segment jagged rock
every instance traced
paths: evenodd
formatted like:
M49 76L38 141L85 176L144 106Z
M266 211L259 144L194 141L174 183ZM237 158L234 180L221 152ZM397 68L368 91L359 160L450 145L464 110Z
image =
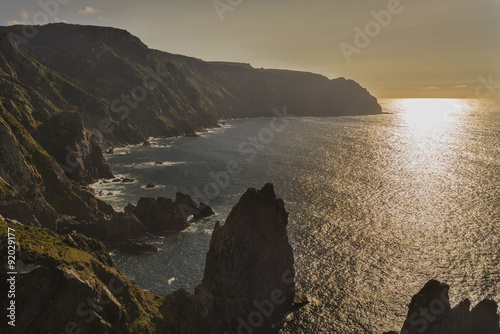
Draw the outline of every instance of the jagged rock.
M140 243L129 240L127 242L120 244L118 248L121 252L125 253L129 253L135 255L140 255L148 253L156 253L158 250L158 248L150 244L144 243Z
M148 183L146 186L146 188L150 189L151 188L155 188L156 186L156 185L152 183Z
M470 311L470 301L466 299L453 308L450 307L448 292L449 292L449 285L431 279L412 299L409 305L407 317L401 330L401 334L448 334L452 333L469 334L500 334L499 319L497 312L498 306L494 301L488 300L483 300ZM396 332L387 332L384 334L392 334Z
M151 146L151 143L147 140L143 142L143 146Z
M50 155L52 155L63 168L67 176L72 180L79 182L91 183L100 178L111 178L113 175L109 166L105 160L100 146L91 133L85 129L83 116L76 112L63 111L52 116L37 128L39 135L38 137L40 142Z
M214 215L215 213L211 207L208 204L201 202L198 208L198 213L194 215L194 219L200 219L208 217Z
M112 180L113 183L117 183L122 181L122 179L117 178Z
M175 204L178 206L187 211L193 210L197 210L198 206L191 197L191 196L185 193L181 192L176 192Z
M208 205L204 203L200 203L200 205L196 204L195 202L187 193L177 192L176 195L175 203L178 207L186 219L192 215L194 219L200 219L208 217L214 214L212 208Z
M131 183L135 181L134 179L129 178L125 178L120 182L125 183Z
M227 218L224 226L217 222L211 238L202 285L214 296L217 315L223 322L224 330L233 333L273 333L273 325L282 322L285 314L293 308L295 292L293 251L288 241L287 230L288 216L282 200L277 198L272 184L267 184L260 190L250 188L240 199ZM248 319L255 311L261 315L253 319ZM270 311L266 315L262 315L262 307Z
M71 326L71 330L81 334L104 333L116 334L127 333L173 334L180 333L214 334L227 333L275 333L280 327L271 328L271 324L279 323L283 314L307 302L303 297L294 295L293 255L286 234L287 215L282 201L276 198L272 185L267 185L261 190L249 189L230 213L225 225L216 224L212 238L203 283L191 294L182 289L161 298L139 288L119 272L101 243L74 233L59 237L42 229L31 228L12 221L5 222L0 215L0 231L15 225L16 238L19 242L16 258L27 269L19 273L16 282L16 327L14 332L5 322L0 323L0 333L34 333L63 332ZM0 236L0 262L5 263L7 255L5 237ZM7 279L1 279L0 284L2 291L6 291ZM0 307L7 308L8 299L0 299ZM6 267L0 266L0 277L6 276ZM153 206L157 202L144 199ZM255 324L261 317L262 324ZM159 198L160 205L166 200Z
M157 199L146 197L139 200L136 207L130 210L144 225L153 232L161 234L181 231L188 227L187 221L183 216L178 207L170 198L160 197Z
M18 274L16 278L16 318L15 327L8 326L6 321L0 322L0 332L6 334L29 333L78 333L82 334L101 333L117 334L122 333L151 333L150 329L154 327L154 322L162 318L158 308L153 305L159 305L159 297L141 289L121 274L100 243L89 240L82 236L71 235L67 240L72 246L41 229L31 228L12 221L4 221L0 216L0 227L3 232L9 227L15 227L18 244L17 263L28 265L30 269ZM6 274L5 267L1 265L0 272L2 279L0 284L2 291L6 291ZM0 241L0 261L6 263L6 243ZM7 309L9 300L3 297L0 301L1 309Z
M141 221L134 215L130 213L124 212L119 212L113 214L110 220L105 224L104 231L104 237L103 235L104 240L121 240L133 238L137 238L145 233L145 227Z

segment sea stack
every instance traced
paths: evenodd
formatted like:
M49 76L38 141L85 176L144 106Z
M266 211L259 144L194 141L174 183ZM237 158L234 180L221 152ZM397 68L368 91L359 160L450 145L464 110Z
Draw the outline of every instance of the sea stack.
M223 323L224 331L231 333L275 333L274 325L279 324L293 307L295 292L294 273L294 259L292 249L288 241L287 231L288 215L282 200L277 198L272 184L268 183L260 190L249 188L230 213L224 225L217 223L213 232L207 257L203 285L214 297L217 316Z

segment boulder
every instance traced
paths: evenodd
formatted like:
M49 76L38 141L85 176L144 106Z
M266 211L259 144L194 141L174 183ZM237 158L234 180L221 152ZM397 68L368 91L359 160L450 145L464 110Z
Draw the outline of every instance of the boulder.
M124 212L118 212L113 214L110 220L106 222L104 229L104 236L100 238L102 238L105 240L122 240L131 238L135 238L144 234L145 232L145 227L142 222L138 220L136 216L130 213Z
M208 217L214 214L214 212L210 206L204 203L197 204L188 194L181 192L176 192L176 198L175 203L178 207L186 219L192 215L196 219L200 219Z
M149 188L154 188L157 186L155 184L151 183L150 183L146 185L146 188L151 189Z
M188 227L187 221L183 216L178 207L170 198L160 197L157 199L146 197L144 198L140 198L136 207L130 210L144 225L154 233L161 234L182 231Z
M213 210L208 204L201 202L198 208L198 213L194 215L194 219L200 219L205 218L211 216L215 214Z
M151 146L151 143L147 140L143 142L143 146Z

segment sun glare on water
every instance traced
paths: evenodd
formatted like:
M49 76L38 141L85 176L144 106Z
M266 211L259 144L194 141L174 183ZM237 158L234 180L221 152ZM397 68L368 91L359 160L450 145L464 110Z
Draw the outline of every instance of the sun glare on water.
M464 100L456 99L405 99L399 101L401 111L403 111L403 117L406 125L420 137L427 137L436 133L436 131L442 131L447 129L454 125L465 106Z

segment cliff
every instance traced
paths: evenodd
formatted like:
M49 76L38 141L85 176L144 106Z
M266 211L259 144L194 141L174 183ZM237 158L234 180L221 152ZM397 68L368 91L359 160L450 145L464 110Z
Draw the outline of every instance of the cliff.
M0 174L0 214L33 225L41 225L56 230L76 229L85 233L93 229L87 225L104 224L114 212L82 186L101 178L111 178L112 174L103 156L103 149L113 146L139 143L150 137L177 136L216 126L219 119L260 116L275 116L273 109L283 110L286 105L289 114L331 116L381 113L381 109L375 98L355 82L341 78L332 80L320 75L299 72L255 69L246 64L207 62L197 59L149 49L138 38L123 30L103 27L71 25L59 23L28 28L35 32L26 38L23 33L27 28L22 26L0 27Z
M120 272L100 242L78 234L58 235L46 229L27 226L0 216L0 230L13 229L16 244L15 269L18 273L15 286L16 330L2 322L0 328L1 333L40 333L68 331L82 333L183 333L204 334L237 333L240 326L245 326L257 333L271 333L273 325L283 320L285 314L294 308L294 287L293 254L287 238L287 214L281 200L277 199L272 185L268 184L262 190L249 189L242 197L222 226L218 222L212 237L203 282L192 295L181 289L170 295L160 297L141 289ZM5 232L0 237L0 260L6 264L8 240ZM1 266L0 271L2 291L9 291L6 266ZM6 309L10 301L2 297L1 308Z

